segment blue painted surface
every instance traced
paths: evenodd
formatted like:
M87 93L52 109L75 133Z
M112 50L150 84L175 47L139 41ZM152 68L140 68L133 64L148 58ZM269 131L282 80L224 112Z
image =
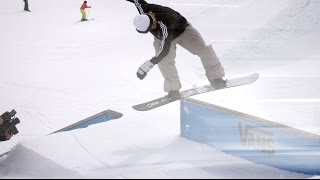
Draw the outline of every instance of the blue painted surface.
M87 121L82 123L78 125L68 129L68 130L72 130L76 129L85 128L91 125L100 123L108 121L114 119L114 116L106 114L102 114L102 115L92 118L88 119Z
M241 157L251 161L294 172L316 175L320 175L320 137L313 135L285 126L249 116L245 116L227 111L217 110L211 107L186 100L181 101L181 136L191 140L206 144L227 153Z
M122 117L122 113L110 110L105 110L107 111L104 111L92 116L80 121L70 125L66 127L52 133L49 134L51 134L65 131L69 131L82 128L85 128L91 125L101 123Z
M115 111L109 110L107 110L90 117L75 123L56 131L49 134L48 135L61 132L74 130L76 129L85 128L91 125L105 122L116 119L121 118L123 114ZM10 153L11 150L8 151L2 154L0 154L0 158Z

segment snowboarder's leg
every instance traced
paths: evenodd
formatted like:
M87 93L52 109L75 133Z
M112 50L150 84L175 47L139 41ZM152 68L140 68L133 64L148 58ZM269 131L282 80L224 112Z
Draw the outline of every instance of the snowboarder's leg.
M225 76L224 69L220 62L211 45L207 46L200 33L190 24L186 28L185 32L178 38L178 44L193 54L199 56L201 59L201 61L206 72L206 75L209 81L213 81L214 79L221 78Z
M82 19L80 20L85 21L86 19L86 13L84 9L80 9L82 15Z
M181 88L181 85L177 69L175 65L176 49L176 43L174 40L171 45L171 47L169 53L166 57L162 59L158 65L159 69L163 76L165 81L164 82L164 91L167 92L178 90ZM156 37L153 44L156 51L158 51L160 47L160 43L161 43Z

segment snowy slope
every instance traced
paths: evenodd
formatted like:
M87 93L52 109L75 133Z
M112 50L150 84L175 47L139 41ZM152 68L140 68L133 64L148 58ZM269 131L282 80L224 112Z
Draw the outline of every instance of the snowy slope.
M0 32L3 36L0 42L2 71L0 71L0 112L15 109L22 122L17 126L20 133L7 142L1 142L0 153L13 149L9 156L0 163L0 177L5 178L75 177L104 178L309 178L310 176L283 171L278 169L253 163L224 153L211 148L179 137L179 103L173 103L161 108L148 112L137 112L130 107L134 104L163 95L161 74L155 67L142 82L135 77L136 69L145 61L153 56L152 36L137 34L132 25L132 17L138 13L133 4L124 1L106 1L102 0L88 1L92 8L88 16L94 21L79 23L80 15L79 8L82 2L77 0L33 0L30 4L31 13L22 12L23 3L19 1L4 1L0 11ZM319 37L319 1L315 0L217 0L185 1L152 0L148 2L159 3L178 9L202 33L207 42L213 44L226 69L227 76L231 77L252 72L261 72L264 82L273 77L287 78L290 71L289 78L319 78L319 52L316 47ZM212 94L208 98L213 102L244 111L250 111L241 105L244 99L234 97L240 96L255 101L258 96L262 102L258 109L250 114L264 116L271 119L269 112L284 114L276 109L269 110L266 101L279 97L292 99L299 98L302 90L310 90L309 96L301 98L313 99L317 102L319 85L313 90L307 86L292 90L292 86L286 87L276 85L272 82L241 88L238 92L234 90ZM178 50L177 63L184 89L190 87L207 83L199 59L180 48ZM92 126L86 129L46 136L45 135L106 109L111 109L125 114L121 119ZM299 104L293 106L301 117L314 113L312 120L319 119L319 102L306 105ZM270 88L275 87L282 93L276 97L272 92L264 93L266 86ZM303 77L298 68L305 65ZM281 123L293 124L285 117ZM290 97L287 93L286 88L290 89ZM313 132L319 132L315 125ZM242 96L245 92L253 93Z
M228 69L229 72L242 74L248 71L258 71L261 76L260 80L251 86L236 88L221 92L216 93L209 97L206 95L198 98L201 100L209 101L243 112L306 131L320 135L319 121L320 95L320 88L319 84L320 76L319 70L320 64L320 53L318 45L320 38L320 14L318 10L320 6L320 1L312 0L314 1L287 1L286 8L278 12L274 17L263 23L261 27L250 33L229 50L221 56ZM220 98L222 96L228 98Z

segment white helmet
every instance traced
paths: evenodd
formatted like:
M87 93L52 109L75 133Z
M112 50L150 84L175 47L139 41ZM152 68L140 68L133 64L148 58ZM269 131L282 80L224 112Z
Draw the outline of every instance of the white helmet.
M142 14L135 16L135 17L133 21L133 23L136 29L139 33L145 33L149 32L152 26L153 22L153 20L151 16L147 14Z

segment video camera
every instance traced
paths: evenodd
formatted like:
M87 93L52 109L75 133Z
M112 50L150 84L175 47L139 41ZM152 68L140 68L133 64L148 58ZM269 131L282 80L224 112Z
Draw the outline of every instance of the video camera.
M7 131L9 134L13 134L15 135L20 132L18 130L16 127L17 124L21 122L20 121L19 118L15 117L16 111L14 109L10 112L7 111L1 115L1 117L4 121L3 120L3 124L0 125L0 135L4 135Z

